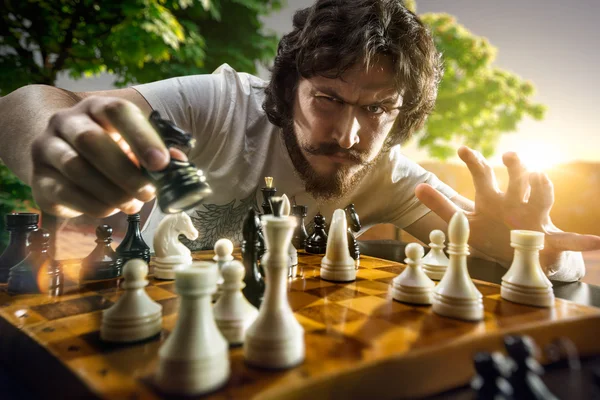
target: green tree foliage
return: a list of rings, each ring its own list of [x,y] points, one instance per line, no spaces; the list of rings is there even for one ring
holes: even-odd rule
[[[8,0],[3,3],[4,7],[0,22],[0,95],[30,83],[54,84],[59,71],[69,71],[70,77],[79,78],[105,71],[115,74],[118,86],[153,81],[174,76],[211,72],[220,64],[226,62],[238,70],[254,73],[256,62],[270,60],[276,52],[277,38],[274,34],[265,33],[259,17],[280,8],[281,0],[42,0]]]
[[[532,101],[534,86],[513,73],[503,70],[492,65],[497,51],[485,38],[474,35],[456,21],[454,17],[441,13],[427,13],[419,16],[431,30],[437,47],[443,56],[445,71],[439,90],[435,110],[428,119],[422,131],[416,135],[419,147],[427,149],[430,155],[442,160],[455,155],[458,144],[465,144],[482,152],[484,156],[491,156],[501,135],[516,130],[518,122],[526,116],[539,120],[543,118],[545,107]]]
[[[0,249],[0,253],[4,250],[9,238],[8,232],[6,229],[4,216],[11,212],[15,212],[26,211],[35,205],[32,195],[30,187],[24,184],[0,161]]]

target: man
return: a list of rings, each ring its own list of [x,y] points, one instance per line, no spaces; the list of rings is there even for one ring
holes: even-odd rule
[[[511,180],[505,194],[497,188],[492,169],[480,154],[462,146],[458,153],[472,174],[477,192],[474,204],[401,155],[399,145],[421,126],[433,106],[441,73],[440,60],[430,36],[416,16],[404,8],[399,0],[320,0],[312,7],[295,13],[293,31],[281,40],[270,83],[236,72],[225,64],[212,75],[184,77],[118,90],[90,93],[74,93],[40,85],[24,87],[0,100],[3,142],[2,159],[19,177],[32,186],[35,199],[43,210],[68,218],[83,213],[102,218],[120,211],[134,213],[153,197],[153,190],[139,171],[138,163],[153,171],[166,167],[169,157],[188,158],[204,170],[215,194],[192,214],[200,224],[201,241],[190,246],[195,249],[210,246],[219,237],[236,235],[248,205],[256,205],[263,176],[273,176],[279,191],[294,197],[298,204],[307,204],[313,216],[319,209],[325,216],[353,201],[365,226],[390,221],[427,243],[431,229],[445,229],[450,218],[457,209],[466,210],[471,226],[470,244],[480,252],[507,265],[513,256],[509,243],[509,229],[528,229],[546,232],[546,247],[540,258],[547,275],[558,280],[577,280],[585,273],[580,251],[600,248],[600,237],[561,232],[552,223],[548,214],[553,203],[553,187],[545,174],[527,173],[515,153],[503,156]],[[174,149],[169,154],[146,120],[152,108],[194,135],[198,144],[187,156]],[[161,215],[154,209],[145,231],[150,236]]]

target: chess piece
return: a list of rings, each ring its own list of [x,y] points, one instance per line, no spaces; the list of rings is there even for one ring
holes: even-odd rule
[[[222,292],[222,285],[224,280],[221,273],[223,266],[234,259],[233,254],[233,243],[228,238],[222,238],[216,241],[213,249],[215,254],[213,257],[214,262],[217,264],[218,269],[217,290],[212,300],[216,301],[220,296]]]
[[[258,308],[262,303],[265,287],[263,276],[259,270],[257,259],[257,254],[260,248],[257,246],[258,238],[258,232],[256,228],[256,222],[257,218],[256,211],[250,207],[243,224],[242,231],[245,245],[243,255],[243,262],[245,270],[243,294],[253,306]]]
[[[297,218],[297,225],[295,229],[293,234],[292,241],[293,246],[297,249],[304,249],[308,238],[308,234],[306,230],[305,223],[305,218],[307,215],[307,206],[303,205],[294,205],[292,208],[292,215]]]
[[[337,282],[347,282],[356,280],[356,268],[354,259],[351,257],[348,248],[346,217],[344,210],[336,209],[333,216],[326,247],[326,255],[322,258],[320,272],[321,279]]]
[[[124,281],[121,286],[124,292],[114,305],[103,311],[100,335],[102,340],[110,342],[121,342],[126,343],[140,341],[155,336],[161,331],[162,317],[162,306],[151,299],[145,289],[148,283],[146,278],[148,273],[148,266],[142,259],[134,259],[126,262],[123,269],[123,275]]]
[[[498,400],[513,400],[513,389],[506,377],[506,361],[501,353],[495,353],[491,354],[487,352],[478,352],[474,357],[474,366],[477,374],[471,382],[472,389],[476,391],[476,400],[487,400],[491,399]]]
[[[39,214],[33,213],[10,213],[5,215],[6,228],[9,233],[9,241],[8,245],[0,257],[0,283],[6,283],[8,280],[9,270],[24,259],[29,253],[27,237],[29,233],[37,229],[39,220]]]
[[[230,367],[227,342],[220,332],[215,322],[211,302],[211,296],[216,290],[216,284],[218,273],[216,264],[209,262],[192,262],[191,268],[176,270],[175,288],[181,299],[178,318],[174,329],[159,350],[159,358],[158,367],[155,377],[155,383],[163,392],[180,395],[200,395],[214,390],[226,383],[230,374]]]
[[[263,200],[262,207],[265,215],[272,214],[273,212],[269,201],[271,197],[272,197],[276,194],[277,190],[273,185],[273,177],[265,177],[265,184],[266,186],[261,189],[263,196]]]
[[[155,257],[153,261],[154,271],[154,277],[158,279],[171,280],[175,278],[175,270],[181,268],[188,268],[192,261],[191,251],[179,240],[179,235],[183,235],[190,240],[195,240],[198,236],[198,231],[193,225],[191,218],[184,212],[173,214],[168,214],[163,218],[158,227],[153,238],[153,245],[155,253]]]
[[[140,213],[127,215],[128,226],[126,234],[124,238],[117,248],[116,251],[118,256],[123,259],[123,264],[132,259],[138,258],[143,259],[146,263],[150,263],[150,250],[149,248],[142,238],[140,230]]]
[[[309,237],[306,242],[305,251],[312,254],[325,254],[327,245],[326,221],[319,211],[314,218],[314,231]]]
[[[63,283],[63,276],[61,268],[52,258],[49,251],[50,243],[50,233],[44,229],[37,229],[30,233],[28,238],[29,244],[29,254],[24,259],[9,270],[8,283],[8,292],[12,294],[41,293],[54,293],[59,290]]]
[[[288,247],[296,222],[293,217],[279,217],[275,215],[263,215],[262,220],[267,242],[267,252],[262,260],[266,274],[266,294],[257,319],[248,329],[243,347],[245,360],[249,364],[265,368],[282,369],[290,368],[302,362],[305,356],[304,331],[296,319],[292,311],[287,298],[287,274],[289,262]],[[273,196],[271,200],[274,209],[281,200]]]
[[[238,345],[243,343],[246,330],[254,321],[258,314],[257,308],[250,304],[241,291],[245,285],[243,282],[244,274],[244,266],[240,261],[234,260],[224,264],[221,270],[222,278],[223,276],[222,293],[219,299],[215,304],[213,310],[215,320],[219,329],[230,345]]]
[[[542,270],[539,260],[539,251],[543,248],[544,242],[544,234],[541,232],[522,230],[511,230],[511,246],[515,249],[512,263],[506,274],[502,277],[501,292],[501,297],[512,302],[534,306],[543,307],[553,307],[555,299],[551,283]]]
[[[404,261],[407,266],[392,282],[392,297],[398,301],[415,304],[432,304],[432,292],[435,284],[424,272],[422,266],[422,260],[424,253],[423,247],[417,243],[410,243],[405,247],[406,258]]]
[[[80,271],[80,282],[84,283],[90,281],[95,281],[115,279],[119,278],[122,274],[123,261],[116,253],[111,246],[113,229],[108,225],[104,224],[96,227],[96,247],[87,257],[82,260]]]
[[[432,310],[439,315],[470,321],[478,321],[483,319],[483,306],[482,295],[476,287],[470,277],[467,269],[468,241],[470,231],[468,221],[463,212],[459,211],[452,216],[448,229],[449,239],[448,252],[450,256],[449,266],[441,281],[434,290],[432,306]]]
[[[530,336],[506,336],[504,339],[504,344],[509,357],[512,361],[511,371],[509,381],[513,387],[515,400],[558,400],[547,387],[541,378],[544,372],[543,368],[535,358],[534,354],[537,347]]]
[[[156,195],[158,204],[163,213],[168,214],[178,213],[193,208],[204,201],[212,192],[202,171],[196,168],[194,164],[188,161],[183,161],[172,158],[166,168],[160,171],[149,171],[143,167],[142,170],[156,188]],[[195,141],[190,134],[180,129],[170,121],[161,118],[157,111],[153,111],[149,118],[151,124],[161,137],[167,148],[175,147],[187,151],[194,147]]]
[[[296,275],[298,263],[298,256],[297,251],[292,242],[290,240],[289,248],[290,266],[289,270],[288,277],[293,277]],[[282,216],[287,217],[290,215],[291,207],[289,199],[284,193],[282,196],[283,202],[281,213]]]
[[[422,261],[423,265],[423,269],[429,278],[436,280],[441,280],[449,264],[449,260],[443,251],[445,238],[444,232],[440,230],[432,230],[429,235],[430,241],[429,246],[430,250]]]
[[[359,217],[355,209],[354,203],[353,205],[352,203],[344,208],[346,214],[346,218],[348,227],[347,233],[348,239],[348,244],[351,257],[355,260],[355,266],[358,270],[360,263],[360,250],[358,241],[356,240],[355,233],[357,233],[361,230],[362,226],[360,222]]]

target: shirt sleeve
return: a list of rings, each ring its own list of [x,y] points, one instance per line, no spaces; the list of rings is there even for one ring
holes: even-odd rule
[[[417,185],[421,183],[426,183],[430,185],[448,198],[456,196],[457,192],[439,179],[436,175],[426,170],[414,162],[402,155],[400,151],[400,146],[396,146],[390,152],[390,160],[392,163],[392,174],[391,178],[393,183],[396,200],[394,201],[395,207],[390,216],[389,222],[402,229],[410,225],[432,211],[418,200],[414,193]]]
[[[211,74],[195,75],[172,78],[155,82],[133,86],[148,102],[152,108],[160,113],[162,117],[170,120],[179,127],[191,133],[200,146],[206,146],[222,132],[226,132],[228,127],[231,123],[237,97],[241,96],[247,83],[246,74],[239,74],[228,65],[224,64]]]

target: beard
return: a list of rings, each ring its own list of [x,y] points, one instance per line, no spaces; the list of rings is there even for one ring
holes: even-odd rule
[[[294,127],[293,122],[290,118],[282,125],[282,133],[285,145],[291,160],[295,168],[296,173],[304,183],[306,192],[319,201],[330,201],[339,199],[349,193],[368,173],[382,156],[382,151],[372,160],[368,162],[368,155],[353,149],[344,149],[336,143],[328,143],[313,147],[309,145],[302,145],[298,142]],[[340,164],[331,174],[319,174],[310,164],[301,151],[314,155],[342,155],[352,161],[352,165]]]

